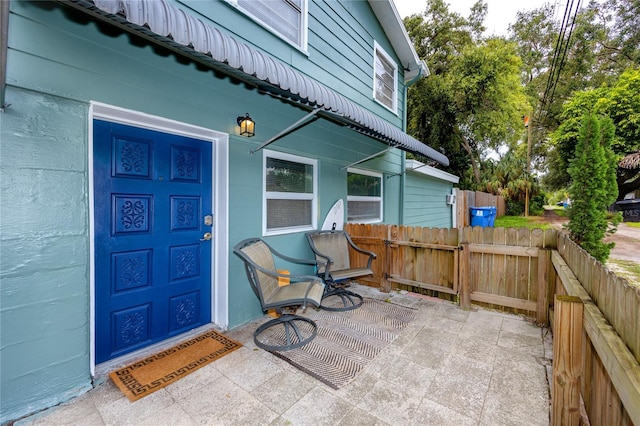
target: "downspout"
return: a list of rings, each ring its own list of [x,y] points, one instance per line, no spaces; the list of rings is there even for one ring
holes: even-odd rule
[[[9,20],[10,0],[0,1],[0,112],[4,112],[4,109],[9,105],[5,105],[6,85],[7,56],[8,44],[8,28]]]
[[[406,152],[403,150],[401,150],[401,167],[400,180],[399,203],[399,225],[404,225],[404,198],[406,182]],[[408,87],[405,87],[404,94],[404,104],[406,109]],[[405,114],[403,126],[403,131],[407,132],[406,131],[406,114]]]
[[[401,156],[400,190],[399,201],[399,224],[404,226],[404,199],[406,183],[406,152],[402,149]],[[405,113],[403,119],[403,130],[406,134],[407,128],[407,109],[408,91],[409,87],[423,77],[423,73],[426,67],[425,77],[430,74],[425,62],[420,63],[425,66],[420,66],[418,73],[413,79],[405,83],[403,98],[404,98]]]

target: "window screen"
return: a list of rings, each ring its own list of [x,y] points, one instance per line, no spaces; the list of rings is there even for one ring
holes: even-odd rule
[[[264,175],[265,183],[264,206],[264,234],[269,234],[291,232],[295,232],[306,229],[314,229],[316,224],[314,215],[316,199],[316,164],[315,160],[265,150],[265,168]]]
[[[303,9],[303,0],[237,0],[237,5],[250,14],[259,21],[288,40],[301,48],[305,48],[303,41],[304,40]]]
[[[358,171],[350,168],[347,175],[347,220],[351,222],[366,223],[382,221],[382,175],[375,173]]]
[[[396,111],[396,90],[397,84],[396,79],[397,71],[397,67],[378,45],[376,45],[374,57],[374,71],[375,75],[374,84],[374,95],[375,99],[394,112]]]

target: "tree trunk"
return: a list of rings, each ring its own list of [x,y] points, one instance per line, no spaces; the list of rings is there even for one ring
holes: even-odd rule
[[[480,184],[481,181],[480,176],[480,172],[478,164],[476,163],[476,159],[472,148],[468,141],[468,139],[461,135],[462,145],[465,150],[469,155],[471,164],[474,174],[476,184]]]

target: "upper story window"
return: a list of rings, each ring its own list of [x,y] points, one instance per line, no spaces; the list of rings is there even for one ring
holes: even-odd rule
[[[317,161],[311,159],[273,151],[265,150],[264,157],[263,235],[272,235],[316,229],[317,177]]]
[[[236,5],[242,10],[264,26],[289,42],[303,50],[306,51],[307,47],[307,0],[226,0]]]
[[[374,98],[388,109],[395,113],[397,110],[397,65],[385,51],[375,42],[374,51]]]
[[[350,222],[365,223],[378,222],[383,221],[382,174],[378,173],[349,168],[347,175],[347,220]]]

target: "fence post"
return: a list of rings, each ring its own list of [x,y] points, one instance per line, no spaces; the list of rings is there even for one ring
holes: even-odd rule
[[[561,426],[578,425],[580,420],[580,410],[582,363],[583,313],[583,304],[580,298],[572,296],[561,296],[555,295],[553,341],[553,357],[552,418],[551,426]]]
[[[460,287],[460,306],[464,309],[470,309],[471,305],[470,292],[470,252],[468,242],[460,245],[459,274],[461,286]]]
[[[537,285],[538,287],[537,310],[537,323],[540,325],[547,325],[549,320],[548,318],[549,306],[549,286],[550,288],[548,268],[550,254],[549,250],[543,249],[539,249],[538,254],[538,281]]]
[[[391,270],[391,248],[390,250],[391,243],[388,238],[384,242],[384,260],[383,265],[384,265],[382,273],[382,292],[387,293],[391,292],[391,283],[388,278],[389,278]]]

